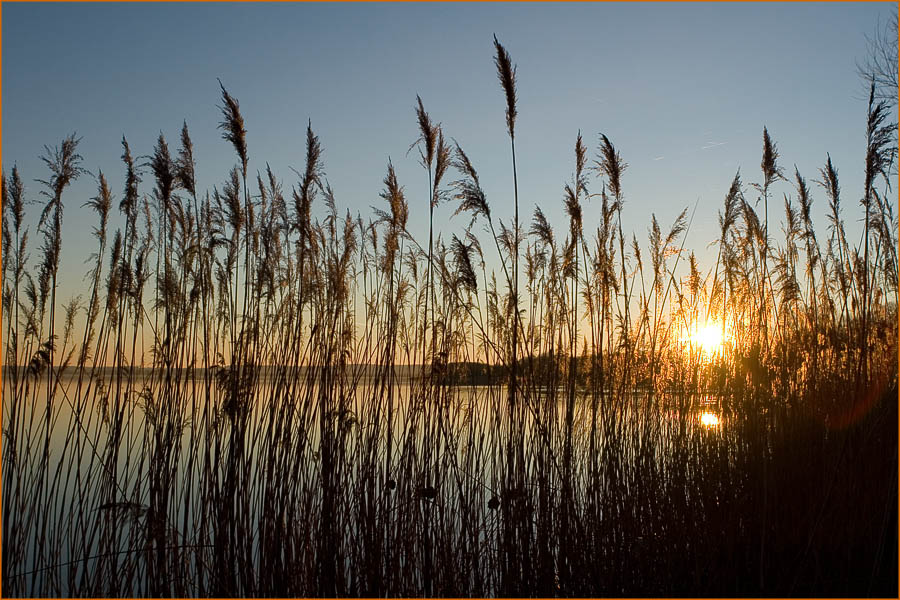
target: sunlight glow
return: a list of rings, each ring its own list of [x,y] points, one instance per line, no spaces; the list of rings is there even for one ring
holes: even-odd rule
[[[715,414],[710,412],[703,412],[699,418],[700,424],[708,428],[712,428],[720,426],[720,421],[719,417]]]
[[[711,357],[722,351],[724,347],[731,341],[731,336],[727,328],[723,330],[722,323],[715,321],[710,321],[704,324],[695,323],[692,327],[684,330],[680,339],[684,344],[689,345],[692,350],[698,350],[707,358]]]

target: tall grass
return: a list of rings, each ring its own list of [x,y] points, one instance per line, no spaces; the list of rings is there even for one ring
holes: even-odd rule
[[[221,132],[238,162],[210,192],[198,188],[193,144],[185,122],[176,153],[161,135],[144,164],[122,138],[125,186],[118,204],[122,224],[113,233],[115,194],[98,171],[96,195],[85,204],[98,219],[86,295],[61,303],[57,299],[64,191],[84,172],[74,135],[46,153],[45,205],[36,226],[43,244],[31,251],[25,206],[30,197],[17,167],[3,177],[3,316],[5,320],[3,411],[3,592],[9,596],[503,596],[897,594],[897,224],[889,188],[897,134],[883,102],[869,101],[862,239],[848,241],[837,169],[828,156],[812,188],[798,170],[788,183],[768,129],[762,133],[762,220],[738,173],[724,194],[714,266],[705,272],[684,243],[692,221],[686,208],[667,229],[652,217],[647,244],[625,234],[626,161],[604,134],[592,166],[580,131],[575,139],[574,177],[562,187],[568,226],[555,230],[540,206],[523,234],[515,163],[516,69],[508,52],[495,37],[495,63],[504,97],[513,171],[511,212],[487,198],[474,164],[458,142],[451,146],[418,97],[415,114],[421,163],[427,174],[428,243],[420,242],[406,229],[409,213],[427,208],[402,186],[390,161],[372,218],[341,210],[326,177],[321,142],[308,123],[305,166],[290,189],[267,167],[253,181],[246,123],[239,103],[221,83]],[[435,230],[434,208],[450,201],[469,219],[452,232]],[[783,238],[769,230],[769,198],[784,194]],[[827,233],[817,232],[810,213],[820,187],[828,205]],[[709,323],[727,342],[712,350],[688,333]]]

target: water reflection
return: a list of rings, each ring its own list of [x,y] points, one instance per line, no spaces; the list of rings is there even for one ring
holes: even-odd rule
[[[144,543],[150,520],[151,492],[146,462],[152,454],[159,419],[172,419],[174,445],[199,461],[174,459],[168,474],[180,501],[154,520],[187,539],[212,536],[205,486],[216,489],[215,472],[192,466],[208,457],[213,460],[231,430],[218,414],[223,401],[214,385],[207,394],[185,382],[184,397],[197,402],[197,409],[187,402],[168,418],[159,411],[160,382],[137,373],[129,385],[134,391],[122,396],[125,426],[114,472],[121,491],[108,496],[102,487],[105,475],[86,485],[75,477],[63,479],[41,508],[62,524],[70,514],[84,515],[85,530],[108,531],[62,547],[51,557],[31,552],[12,574],[19,590],[30,596],[92,575],[95,563],[77,557],[126,553]],[[723,441],[728,415],[721,398],[709,395],[655,394],[633,390],[598,405],[598,415],[589,394],[577,394],[572,441],[577,465],[592,464],[583,458],[595,443],[617,468],[642,469],[648,465],[631,461],[653,460],[653,469],[668,469],[689,448],[696,459],[706,455],[694,442],[716,444]],[[250,437],[243,451],[247,466],[245,514],[262,515],[271,473],[266,461],[271,453],[290,467],[296,489],[312,495],[319,485],[321,462],[318,457],[320,425],[313,400],[319,395],[317,384],[295,391],[267,375],[258,380],[248,420],[248,431],[263,433]],[[343,406],[330,410],[346,456],[358,456],[380,438],[369,438],[370,427],[387,427],[385,421],[373,421],[389,402],[394,402],[393,438],[387,487],[394,494],[406,493],[439,504],[444,493],[437,485],[403,484],[398,465],[400,446],[420,448],[432,442],[424,422],[420,388],[401,379],[389,399],[379,394],[374,384],[360,377],[360,384],[340,390]],[[440,398],[444,431],[449,440],[484,439],[483,445],[451,444],[436,451],[454,465],[446,476],[466,475],[477,489],[498,489],[503,475],[498,458],[509,435],[507,423],[494,418],[507,406],[505,386],[443,387]],[[110,439],[112,426],[107,394],[113,384],[103,384],[99,391],[77,393],[78,378],[62,373],[58,397],[54,401],[49,453],[44,463],[64,474],[90,473],[106,468],[107,448],[93,441]],[[533,405],[542,422],[559,429],[565,422],[567,396],[563,387],[541,389]],[[501,497],[486,495],[467,517],[489,522],[502,502]],[[370,475],[363,462],[348,461],[340,474],[351,487]],[[23,404],[20,423],[41,422],[45,409],[41,402]],[[149,583],[147,572],[128,580],[124,595],[140,595]],[[269,421],[284,418],[286,434],[264,440]],[[36,548],[43,530],[39,526],[20,533],[22,543]],[[3,501],[11,499],[11,480],[4,469]],[[42,379],[32,396],[44,399],[47,385]],[[563,453],[560,440],[549,451]],[[25,477],[39,477],[41,472],[26,471]],[[351,528],[347,540],[362,534]],[[7,386],[2,402],[13,396]],[[113,373],[102,373],[106,381],[112,381]],[[40,468],[33,460],[25,469]],[[276,450],[267,444],[282,443]],[[285,410],[292,416],[278,417]]]

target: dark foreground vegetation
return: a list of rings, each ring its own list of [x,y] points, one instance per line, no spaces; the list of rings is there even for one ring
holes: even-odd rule
[[[484,194],[474,165],[417,101],[422,180],[403,189],[390,163],[374,218],[342,212],[325,178],[319,139],[307,129],[305,167],[288,192],[273,172],[251,170],[248,136],[238,102],[222,87],[222,131],[238,163],[211,192],[197,189],[191,140],[185,124],[176,154],[162,136],[145,163],[121,140],[126,184],[116,200],[101,172],[89,208],[97,213],[97,245],[86,293],[71,300],[59,298],[57,280],[63,243],[63,208],[70,182],[85,175],[75,136],[46,151],[39,222],[26,223],[25,203],[38,198],[15,167],[3,177],[3,332],[2,581],[4,596],[344,596],[897,595],[897,223],[890,190],[897,132],[886,104],[873,96],[860,123],[867,136],[864,185],[847,205],[830,157],[812,177],[785,172],[775,143],[764,129],[760,170],[747,184],[736,174],[719,213],[716,263],[704,271],[684,245],[687,212],[666,229],[653,218],[646,242],[625,233],[626,163],[604,134],[592,159],[579,133],[574,143],[574,178],[561,189],[568,224],[554,230],[540,208],[520,216],[516,186],[495,203]],[[431,227],[427,241],[407,234],[408,211],[452,201],[462,216],[456,232]],[[505,99],[512,173],[515,178],[516,70],[497,40],[495,60]],[[814,200],[828,205],[828,221],[815,229],[809,212]],[[857,244],[844,232],[845,211],[864,224]],[[725,341],[706,344],[685,333],[701,326]]]

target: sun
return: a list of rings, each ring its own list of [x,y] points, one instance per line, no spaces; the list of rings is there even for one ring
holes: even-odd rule
[[[701,352],[705,357],[711,357],[721,352],[726,345],[730,340],[730,334],[727,329],[723,327],[721,323],[716,321],[709,321],[703,324],[696,323],[690,328],[684,330],[680,340],[692,350]]]
[[[720,426],[720,421],[719,417],[715,413],[709,412],[703,412],[699,417],[699,421],[704,427],[709,428],[714,428]]]

